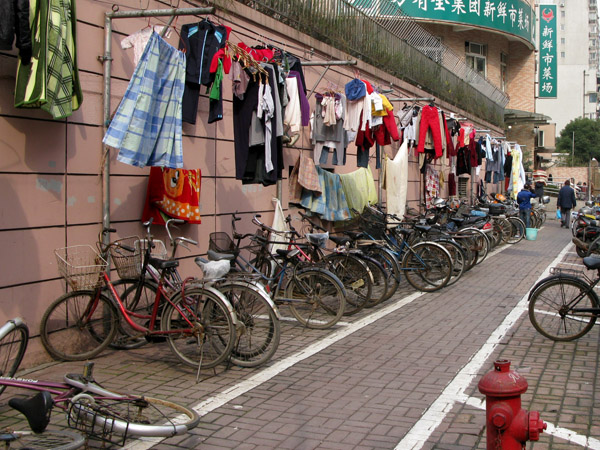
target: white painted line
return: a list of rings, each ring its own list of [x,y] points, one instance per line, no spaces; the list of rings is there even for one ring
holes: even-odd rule
[[[542,433],[548,434],[583,447],[590,450],[600,450],[600,440],[593,438],[588,438],[568,429],[556,426],[547,422],[547,429]],[[469,397],[466,401],[467,405],[480,409],[486,409],[485,400],[473,397]]]
[[[455,402],[467,400],[464,392],[470,385],[490,356],[495,350],[503,337],[514,325],[527,309],[528,294],[526,294],[491,335],[478,352],[474,354],[470,360],[446,387],[442,393],[425,412],[400,442],[396,445],[395,450],[414,450],[421,449],[434,431],[441,423],[447,414],[452,408]],[[567,252],[570,245],[569,243],[559,254],[540,276],[538,281],[548,276],[550,272],[550,268],[561,260]]]

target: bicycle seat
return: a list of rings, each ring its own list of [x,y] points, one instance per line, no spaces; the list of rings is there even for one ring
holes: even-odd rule
[[[20,412],[26,417],[30,427],[34,433],[42,433],[46,428],[50,421],[50,416],[53,405],[53,401],[50,393],[46,391],[42,391],[29,398],[11,398],[8,405]]]
[[[176,260],[166,260],[158,258],[150,257],[149,262],[149,264],[156,268],[157,269],[166,269],[178,267],[180,261]]]
[[[361,232],[348,231],[344,231],[345,234],[352,240],[356,240],[363,236],[363,233]]]
[[[451,217],[450,220],[456,224],[459,225],[463,223],[465,219],[456,217]]]
[[[408,236],[406,235],[410,235],[412,232],[412,230],[404,228],[396,228],[397,231],[403,235]],[[416,224],[415,227],[416,229]]]
[[[225,260],[231,261],[235,259],[235,254],[219,253],[209,249],[207,253],[209,259],[214,261]]]
[[[413,226],[415,229],[423,232],[427,232],[431,230],[432,228],[432,226],[426,225],[421,225],[417,224]]]
[[[343,246],[347,244],[351,240],[349,237],[335,236],[330,235],[329,238],[332,241],[337,245],[339,246]]]
[[[291,258],[295,256],[299,253],[299,249],[293,249],[289,250],[285,249],[276,249],[276,253],[281,257],[287,259]]]
[[[600,257],[593,256],[589,256],[584,258],[583,257],[583,262],[587,269],[600,269]]]

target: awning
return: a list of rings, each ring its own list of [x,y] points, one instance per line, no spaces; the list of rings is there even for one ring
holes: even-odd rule
[[[541,125],[548,124],[552,121],[551,117],[538,113],[514,109],[505,109],[504,115],[504,119],[505,125],[526,124],[532,124]]]

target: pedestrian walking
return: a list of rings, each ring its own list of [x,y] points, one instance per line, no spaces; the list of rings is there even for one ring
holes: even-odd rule
[[[532,205],[531,204],[531,198],[537,197],[535,193],[533,192],[530,184],[525,184],[523,188],[517,195],[517,200],[519,207],[519,211],[521,220],[526,224],[526,228],[530,228],[530,218]]]
[[[575,193],[574,189],[570,185],[570,181],[566,180],[560,190],[558,195],[557,204],[557,208],[560,208],[561,212],[561,227],[570,228],[570,215],[571,209],[576,208],[576,200]]]

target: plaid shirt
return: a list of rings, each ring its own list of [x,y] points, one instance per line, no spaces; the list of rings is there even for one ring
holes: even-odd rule
[[[185,54],[171,46],[154,31],[142,55],[120,104],[103,139],[104,144],[120,150],[117,159],[122,162],[140,167],[149,166],[158,166],[176,168],[183,168],[182,135],[182,101],[185,79]]]

